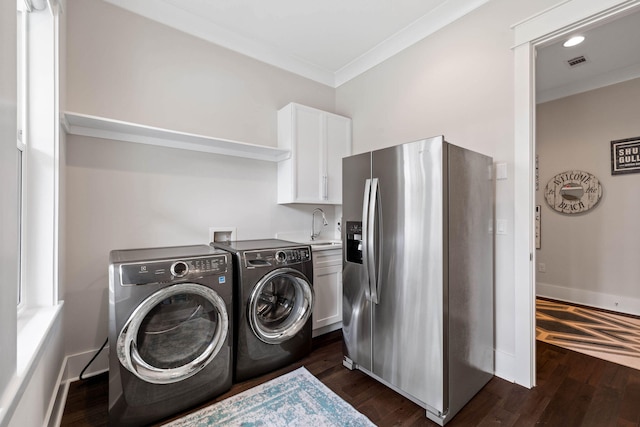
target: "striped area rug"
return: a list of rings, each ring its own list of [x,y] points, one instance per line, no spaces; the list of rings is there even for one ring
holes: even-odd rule
[[[640,318],[613,313],[539,298],[536,302],[536,338],[541,341],[640,370]]]

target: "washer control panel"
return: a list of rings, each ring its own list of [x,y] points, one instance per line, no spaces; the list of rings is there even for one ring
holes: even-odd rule
[[[308,247],[301,247],[277,249],[249,251],[245,251],[243,254],[244,264],[246,268],[254,268],[276,266],[284,266],[296,264],[309,261],[311,260],[311,249]]]
[[[120,265],[120,269],[121,285],[128,286],[156,283],[166,283],[177,280],[192,279],[197,279],[205,276],[226,274],[229,269],[230,260],[228,255],[214,255],[216,256],[195,257],[178,260],[158,260],[136,263],[124,264]]]

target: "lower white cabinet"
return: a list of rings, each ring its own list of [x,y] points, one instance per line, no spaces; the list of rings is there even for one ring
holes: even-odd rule
[[[325,250],[313,251],[313,282],[315,297],[315,303],[312,315],[313,332],[313,336],[321,335],[334,330],[341,329],[342,323],[342,249]]]

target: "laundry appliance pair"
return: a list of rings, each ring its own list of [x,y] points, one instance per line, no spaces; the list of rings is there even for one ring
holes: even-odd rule
[[[275,370],[301,358],[311,350],[311,315],[313,303],[311,248],[275,239],[188,246],[111,251],[110,258],[109,340],[111,344],[109,360],[109,420],[113,426],[143,425],[168,417],[211,399],[229,390],[232,384]]]

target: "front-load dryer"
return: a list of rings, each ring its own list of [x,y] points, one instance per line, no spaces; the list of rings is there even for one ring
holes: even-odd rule
[[[311,317],[314,301],[311,247],[291,242],[273,239],[211,243],[212,246],[226,250],[234,255],[235,278],[236,328],[234,348],[235,354],[234,381],[239,382],[278,369],[302,358],[311,351],[312,339],[312,328]]]
[[[180,412],[223,393],[231,387],[233,371],[233,263],[230,254],[204,245],[125,250],[115,250],[110,253],[109,342],[109,414],[110,426],[136,426],[145,425]]]

